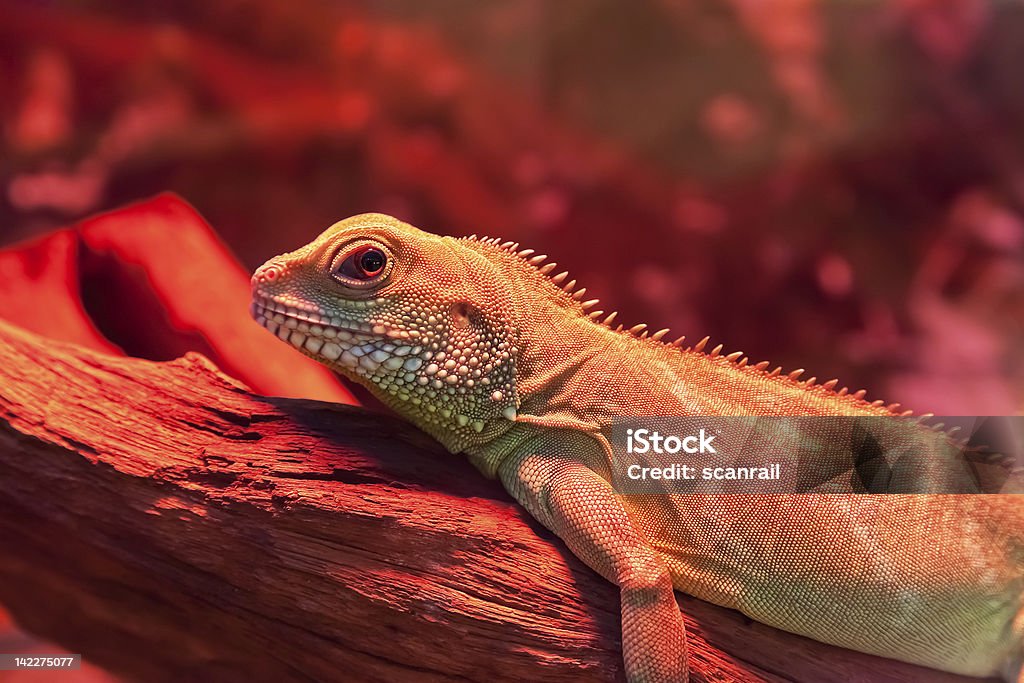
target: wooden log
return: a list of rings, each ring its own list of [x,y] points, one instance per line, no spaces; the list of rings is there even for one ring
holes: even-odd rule
[[[527,517],[497,485],[402,421],[337,404],[256,396],[196,353],[165,364],[111,356],[50,340],[0,322],[0,548],[0,598],[22,626],[129,678],[150,681],[211,680],[519,681],[622,680],[617,591],[573,557],[558,540]],[[791,680],[954,681],[955,677],[827,646],[753,623],[738,614],[683,596],[696,680]]]
[[[0,317],[37,333],[112,354],[129,354],[157,360],[174,358],[191,349],[209,354],[220,366],[261,393],[355,403],[351,394],[328,369],[285,347],[248,319],[248,275],[204,220],[189,205],[174,195],[164,194],[0,250]],[[26,635],[13,631],[0,607],[0,652],[55,652],[53,646],[39,642],[28,645]],[[98,681],[101,676],[86,666],[73,680]]]

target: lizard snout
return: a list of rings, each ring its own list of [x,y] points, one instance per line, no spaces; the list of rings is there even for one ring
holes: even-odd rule
[[[271,261],[264,264],[257,269],[252,276],[250,283],[252,288],[255,288],[262,284],[270,284],[280,279],[284,272],[284,266],[275,261]]]

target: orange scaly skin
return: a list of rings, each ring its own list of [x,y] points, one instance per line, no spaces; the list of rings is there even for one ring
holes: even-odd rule
[[[630,681],[684,681],[687,676],[686,637],[673,588],[740,611],[761,622],[837,645],[965,674],[1019,678],[1024,637],[1024,506],[1013,495],[620,495],[611,488],[609,442],[612,419],[624,415],[892,415],[890,409],[825,383],[803,382],[736,357],[661,342],[662,332],[640,337],[641,328],[623,332],[586,310],[593,305],[538,257],[497,240],[439,238],[384,215],[368,214],[340,221],[307,246],[267,261],[253,276],[253,316],[281,339],[372,390],[384,402],[455,452],[464,452],[485,475],[500,478],[508,491],[586,563],[621,588],[624,659]]]

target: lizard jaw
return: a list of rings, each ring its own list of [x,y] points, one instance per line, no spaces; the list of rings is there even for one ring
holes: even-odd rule
[[[405,347],[402,343],[405,333],[365,322],[327,315],[323,312],[297,308],[265,296],[255,296],[250,307],[250,315],[260,324],[283,341],[287,341],[300,351],[327,365],[337,365],[356,373],[374,372],[384,359],[378,357],[381,344],[394,340],[393,344],[385,346],[390,351],[404,347],[407,353],[420,349]]]
[[[328,311],[291,293],[277,298],[254,288],[250,314],[260,325],[307,356],[365,386],[386,403],[435,436],[454,452],[503,432],[516,420],[518,404],[510,368],[515,349],[508,349],[505,342],[481,349],[477,345],[455,348],[445,347],[425,329],[403,329],[386,323],[388,317],[373,309],[378,301],[343,302]]]

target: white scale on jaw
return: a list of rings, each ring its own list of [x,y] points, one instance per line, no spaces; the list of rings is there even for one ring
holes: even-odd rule
[[[431,400],[444,395],[464,395],[477,384],[488,386],[492,381],[486,374],[499,367],[511,357],[505,343],[500,344],[494,358],[485,350],[481,358],[473,357],[461,364],[451,357],[452,347],[442,350],[424,340],[418,331],[392,329],[385,326],[328,315],[322,310],[310,304],[294,306],[261,296],[252,303],[252,316],[269,331],[306,354],[338,364],[378,385],[382,389],[404,401],[424,406],[429,413],[436,413],[446,421],[451,420],[462,427],[468,426],[480,433],[485,427],[484,420],[473,420],[467,415],[457,414],[442,401]],[[499,388],[487,394],[492,402],[500,404],[505,401],[505,393]],[[517,416],[515,406],[507,406],[500,413],[505,419],[514,420]]]
[[[381,364],[391,370],[397,370],[403,363],[394,360],[422,350],[416,347],[386,343],[378,348],[377,343],[383,338],[403,339],[410,336],[400,331],[389,331],[382,326],[323,315],[310,311],[301,310],[269,300],[263,299],[254,303],[254,318],[270,331],[297,348],[342,364],[353,369],[362,368],[372,372]]]

